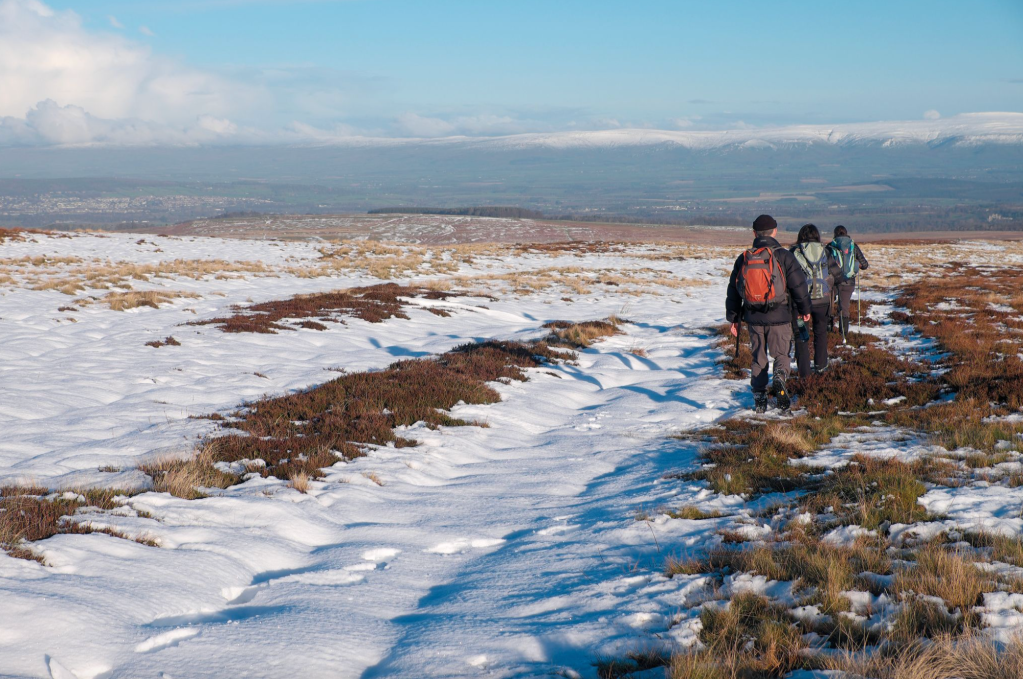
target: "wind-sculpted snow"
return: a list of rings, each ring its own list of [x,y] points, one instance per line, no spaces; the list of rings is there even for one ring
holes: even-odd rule
[[[567,302],[561,289],[491,300],[454,297],[443,303],[458,311],[444,318],[420,309],[375,324],[353,318],[326,331],[304,330],[273,335],[226,334],[213,327],[181,324],[224,314],[232,304],[366,284],[366,278],[211,278],[188,285],[203,297],[124,311],[89,304],[72,313],[56,311],[73,300],[56,291],[10,290],[0,300],[3,450],[0,478],[58,487],[138,482],[133,466],[162,455],[183,454],[215,424],[187,416],[229,410],[266,393],[282,393],[328,381],[332,369],[382,369],[398,358],[434,355],[482,339],[529,340],[549,335],[548,320],[595,320],[628,311],[625,333],[579,351],[576,362],[528,369],[528,382],[493,383],[501,403],[455,406],[450,415],[488,426],[432,429],[420,423],[395,433],[421,442],[417,448],[376,447],[364,458],[332,467],[303,494],[260,474],[215,496],[191,501],[149,491],[126,501],[136,510],[102,515],[102,523],[132,535],[145,533],[159,548],[104,535],[59,535],[32,545],[49,566],[0,554],[0,667],[16,676],[226,676],[245,670],[267,676],[476,676],[483,668],[500,676],[530,676],[564,668],[591,674],[590,660],[669,626],[668,616],[696,585],[659,575],[661,549],[700,540],[705,527],[697,522],[637,523],[636,511],[665,502],[680,490],[659,480],[689,454],[666,437],[680,426],[713,420],[738,404],[716,376],[716,353],[699,330],[718,316],[715,294],[665,288],[665,296],[586,294]],[[663,261],[667,277],[704,277],[722,268],[724,261],[692,259]],[[310,247],[246,242],[238,256],[286,260]],[[40,236],[17,247],[88,252],[93,236],[57,240]],[[216,242],[161,239],[162,257],[187,258]],[[110,237],[94,244],[131,253],[136,247],[128,237]],[[147,347],[144,341],[172,335],[180,346]],[[593,264],[607,267],[610,255],[593,254]]]

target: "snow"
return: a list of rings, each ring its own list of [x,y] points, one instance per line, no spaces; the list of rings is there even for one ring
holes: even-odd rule
[[[780,497],[720,496],[700,483],[665,476],[696,468],[697,445],[671,436],[731,416],[752,405],[746,383],[723,380],[709,327],[722,322],[725,258],[648,259],[652,246],[638,245],[621,254],[478,256],[459,275],[506,273],[548,267],[634,270],[656,268],[663,276],[708,281],[708,286],[636,295],[619,290],[570,295],[551,287],[520,295],[494,288],[494,301],[466,295],[440,302],[453,313],[444,319],[412,305],[405,318],[374,325],[354,318],[323,332],[301,330],[270,335],[226,334],[211,326],[183,325],[223,315],[233,305],[381,282],[357,271],[310,278],[295,273],[320,257],[313,244],[162,237],[155,245],[127,235],[80,235],[1,244],[3,258],[45,255],[153,263],[213,259],[260,263],[263,268],[225,278],[173,275],[132,282],[138,289],[182,290],[198,296],[119,313],[97,301],[82,306],[60,292],[30,290],[26,274],[0,292],[0,484],[33,483],[59,490],[101,485],[145,489],[149,479],[135,468],[142,461],[188,453],[216,424],[196,416],[234,410],[249,399],[311,387],[345,371],[379,370],[398,359],[434,355],[471,340],[540,338],[544,321],[626,316],[625,332],[578,353],[578,361],[529,370],[529,381],[495,385],[503,400],[495,405],[456,405],[454,417],[487,422],[488,427],[409,427],[401,434],[422,442],[415,448],[376,447],[366,457],[335,465],[303,495],[280,480],[253,475],[225,492],[192,502],[150,491],[130,497],[117,512],[84,514],[77,519],[156,541],[158,548],[104,535],[59,535],[34,545],[49,565],[0,556],[0,673],[16,677],[227,676],[303,677],[595,676],[592,660],[661,642],[683,648],[697,643],[700,609],[726,594],[755,591],[791,607],[801,620],[822,620],[819,608],[797,605],[791,584],[748,573],[731,573],[722,584],[704,575],[662,575],[666,556],[691,557],[721,544],[720,531],[768,541],[788,523],[812,519],[795,511],[756,519]],[[890,528],[896,541],[974,527],[1019,534],[1023,489],[978,481],[960,488],[931,488],[921,501],[940,521]],[[851,431],[797,464],[837,468],[857,454],[913,459],[936,450],[910,433],[873,426]],[[1016,595],[985,597],[983,615],[999,635],[1023,625]],[[882,626],[899,605],[865,592],[848,592],[855,616]],[[901,351],[928,355],[934,345],[892,326],[867,328]],[[671,519],[664,510],[688,506],[726,515],[714,520]],[[825,541],[847,545],[869,531],[851,525],[830,531]],[[153,349],[144,343],[173,335],[182,345]],[[404,282],[427,282],[438,276],[424,273]]]
[[[827,544],[838,547],[850,547],[855,544],[858,538],[876,536],[876,531],[867,530],[861,526],[855,525],[850,525],[834,529],[823,536],[822,541]]]
[[[455,417],[488,422],[489,428],[412,428],[405,434],[421,441],[419,448],[377,448],[364,458],[336,465],[304,495],[275,480],[256,477],[211,498],[188,501],[149,491],[126,501],[155,518],[105,514],[97,521],[156,540],[158,549],[100,534],[56,536],[35,545],[51,566],[0,556],[0,657],[4,672],[18,676],[229,676],[246,667],[266,676],[476,676],[525,676],[571,670],[591,677],[595,654],[621,652],[654,633],[687,645],[696,639],[691,620],[676,624],[669,614],[708,595],[706,578],[665,578],[659,571],[666,552],[700,548],[705,541],[705,522],[633,519],[641,508],[708,501],[705,487],[662,479],[665,473],[694,465],[694,448],[669,436],[749,406],[745,385],[723,381],[704,328],[720,320],[723,259],[636,263],[690,279],[714,274],[717,287],[640,297],[608,294],[579,295],[570,304],[555,290],[485,302],[466,298],[448,319],[418,310],[376,326],[356,319],[325,332],[303,330],[272,335],[231,335],[181,323],[221,315],[233,304],[378,282],[358,276],[309,279],[281,274],[218,279],[156,278],[148,286],[190,290],[200,297],[118,313],[97,302],[71,314],[56,311],[69,297],[15,286],[0,297],[0,423],[0,483],[30,482],[62,487],[145,480],[134,471],[100,472],[101,466],[128,469],[149,458],[187,452],[214,424],[188,416],[233,409],[246,400],[314,385],[332,377],[324,368],[379,369],[399,358],[439,353],[468,340],[539,337],[546,319],[597,319],[627,309],[627,333],[580,353],[577,363],[532,369],[529,382],[496,385],[504,400],[494,406],[456,406]],[[168,260],[225,257],[283,266],[315,255],[305,244],[162,239],[156,255],[126,236],[79,236],[6,244],[4,255],[68,254]],[[144,342],[171,334],[182,346],[153,349]],[[742,498],[725,498],[707,506],[738,506]],[[611,259],[593,254],[592,266],[607,266]],[[646,358],[628,351],[642,345]]]
[[[978,481],[970,485],[956,489],[936,488],[929,491],[918,500],[930,513],[948,517],[948,524],[964,529],[984,530],[990,532],[1008,535],[1018,535],[1023,529],[1023,492],[1018,488],[1012,488],[1002,485],[992,485],[983,481]]]

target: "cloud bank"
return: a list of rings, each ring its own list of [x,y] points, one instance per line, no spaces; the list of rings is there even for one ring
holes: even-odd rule
[[[859,137],[866,128],[839,126],[752,128],[734,120],[728,123],[714,114],[677,116],[660,124],[675,131],[660,133],[652,123],[637,124],[611,117],[595,117],[580,109],[437,113],[408,110],[398,116],[377,115],[355,124],[340,121],[354,109],[370,107],[387,83],[364,75],[308,65],[293,65],[271,68],[241,67],[220,72],[200,69],[156,53],[138,36],[154,34],[146,26],[130,32],[115,16],[105,16],[104,30],[89,30],[75,11],[57,11],[40,0],[0,0],[0,146],[181,146],[237,144],[348,144],[401,143],[410,139],[427,141],[534,136],[514,142],[575,145],[662,142],[696,146],[745,140],[784,144],[783,139],[844,140]],[[931,141],[973,129],[1005,141],[1019,135],[1018,118],[982,121],[955,116],[946,118],[931,110],[917,123],[880,123],[868,128],[880,136],[889,127],[897,137]],[[710,105],[715,102],[694,98],[690,104]]]
[[[0,137],[7,142],[64,144],[97,141],[128,144],[149,143],[165,138],[168,143],[179,143],[193,134],[203,137],[219,126],[209,124],[208,118],[226,119],[242,107],[258,105],[267,95],[257,88],[154,55],[148,47],[117,34],[85,31],[79,16],[72,11],[56,11],[38,0],[0,0]],[[225,133],[233,128],[219,125]]]

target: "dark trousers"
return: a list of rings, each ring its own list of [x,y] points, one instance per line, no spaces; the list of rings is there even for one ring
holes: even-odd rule
[[[849,319],[851,314],[851,306],[852,296],[855,289],[855,283],[840,285],[836,286],[838,299],[839,315],[842,318]]]
[[[753,325],[748,326],[751,343],[752,362],[751,375],[751,387],[754,392],[766,392],[769,381],[768,368],[770,358],[774,357],[774,378],[788,379],[791,369],[789,351],[792,338],[792,326],[786,323],[779,325],[761,326]]]
[[[823,303],[815,303],[811,308],[811,321],[812,327],[808,327],[811,332],[810,342],[801,342],[798,333],[794,328],[793,335],[795,343],[799,377],[808,377],[812,371],[810,359],[810,346],[813,345],[813,366],[819,369],[825,368],[828,363],[828,330],[831,324],[831,305],[828,299]]]

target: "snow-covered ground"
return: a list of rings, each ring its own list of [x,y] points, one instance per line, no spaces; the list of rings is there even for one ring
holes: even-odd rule
[[[534,676],[557,670],[588,672],[596,653],[623,650],[628,641],[667,631],[670,614],[684,607],[687,582],[658,575],[665,550],[704,539],[705,522],[636,522],[637,512],[708,492],[660,477],[689,463],[692,450],[667,438],[677,430],[712,420],[745,402],[744,390],[720,380],[704,327],[719,320],[721,289],[669,290],[663,296],[587,295],[565,303],[563,290],[490,300],[455,298],[450,318],[412,309],[409,319],[373,324],[353,319],[326,332],[307,330],[269,335],[225,334],[210,326],[181,326],[185,322],[222,315],[231,304],[379,282],[364,278],[251,277],[162,280],[136,287],[185,290],[202,296],[120,313],[95,302],[74,312],[57,312],[73,301],[63,293],[12,288],[0,298],[0,415],[5,434],[0,445],[0,481],[78,488],[101,481],[127,486],[144,480],[132,467],[148,457],[188,451],[212,423],[187,416],[234,409],[245,400],[324,382],[334,366],[352,371],[381,368],[399,358],[439,353],[467,340],[539,337],[548,319],[588,320],[619,313],[633,321],[626,332],[580,354],[578,362],[530,371],[530,381],[497,386],[504,400],[496,405],[459,407],[456,416],[489,422],[489,428],[415,428],[420,448],[384,448],[334,469],[305,496],[275,480],[253,480],[208,499],[188,501],[157,493],[137,494],[129,503],[155,518],[103,517],[102,522],[157,540],[159,549],[99,534],[57,536],[36,545],[51,566],[0,555],[0,673],[16,676],[471,676]],[[281,264],[312,249],[302,244],[161,239],[159,254],[127,237],[36,238],[3,246],[7,257],[47,254],[162,260],[220,258]],[[722,260],[664,262],[668,276],[719,276]],[[182,345],[155,349],[144,343],[170,335]],[[591,254],[588,264],[606,268],[609,257]],[[714,505],[737,504],[740,498],[717,498]]]
[[[494,287],[495,300],[459,296],[443,303],[454,313],[444,318],[419,309],[377,325],[354,319],[323,332],[304,330],[268,335],[230,334],[185,322],[223,316],[231,305],[380,282],[361,272],[306,279],[294,272],[320,256],[310,244],[165,238],[152,243],[118,235],[39,236],[0,244],[0,259],[71,256],[151,263],[216,259],[263,263],[267,270],[223,277],[165,276],[133,286],[193,293],[161,307],[115,311],[100,303],[105,291],[88,290],[76,296],[29,289],[19,273],[0,295],[0,482],[81,488],[100,483],[126,487],[148,482],[134,467],[149,458],[188,453],[215,425],[195,415],[232,411],[247,400],[316,385],[332,378],[329,369],[375,370],[402,358],[435,355],[470,340],[537,338],[545,321],[626,317],[625,334],[600,341],[572,362],[529,370],[529,381],[495,385],[503,400],[495,405],[457,406],[454,415],[490,426],[411,430],[418,448],[380,448],[350,463],[338,463],[304,495],[280,480],[255,478],[206,499],[189,501],[149,491],[126,501],[134,510],[96,516],[93,524],[155,539],[159,548],[101,534],[55,536],[34,545],[49,565],[0,555],[0,677],[473,677],[595,676],[594,659],[662,642],[689,644],[698,630],[698,605],[709,596],[706,577],[661,575],[664,560],[720,541],[714,530],[770,531],[747,517],[772,498],[750,503],[665,474],[694,467],[695,446],[670,436],[737,412],[751,403],[745,383],[723,380],[708,327],[722,322],[726,260],[709,256],[650,260],[650,245],[629,252],[479,257],[458,274],[503,273],[548,267],[661,271],[665,281],[689,279],[710,284],[635,296],[613,286],[570,296],[557,285],[525,295]],[[833,465],[853,451],[918,455],[920,445],[903,445],[884,432],[862,432],[837,440],[817,461]],[[656,510],[686,505],[742,516],[699,521],[669,518]],[[171,335],[181,346],[145,346]],[[738,578],[729,587],[768,587]],[[1003,613],[1012,602],[990,602]]]

